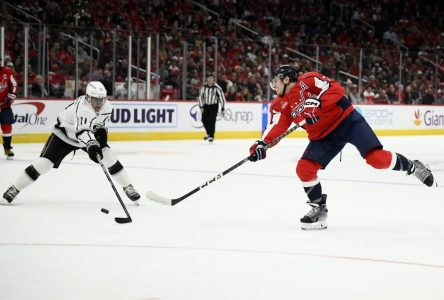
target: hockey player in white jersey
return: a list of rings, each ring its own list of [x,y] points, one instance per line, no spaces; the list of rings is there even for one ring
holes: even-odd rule
[[[111,105],[107,100],[107,95],[106,90],[102,83],[95,81],[91,81],[87,86],[86,95],[79,97],[64,110],[60,113],[58,117],[52,133],[48,139],[38,159],[25,169],[5,192],[0,200],[0,204],[10,204],[22,190],[37,180],[39,176],[44,174],[53,168],[58,168],[63,159],[71,152],[80,149],[86,151],[91,159],[98,164],[97,157],[98,154],[104,165],[108,168],[109,172],[119,185],[121,185],[126,195],[137,204],[140,195],[133,187],[125,170],[107,143],[107,131],[106,124],[110,119],[112,110]]]

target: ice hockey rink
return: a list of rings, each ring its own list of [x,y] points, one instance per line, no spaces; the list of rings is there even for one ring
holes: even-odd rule
[[[224,299],[444,299],[444,190],[442,186],[428,188],[415,178],[399,172],[374,170],[363,161],[353,146],[344,148],[341,161],[336,157],[326,170],[319,172],[324,192],[328,194],[329,219],[327,231],[300,231],[299,219],[309,210],[304,192],[295,173],[295,166],[308,140],[288,138],[267,152],[267,159],[256,163],[248,162],[175,206],[167,207],[147,200],[144,196],[148,189],[167,197],[176,198],[190,191],[246,157],[252,140],[216,140],[212,146],[198,140],[134,142],[110,142],[136,187],[143,196],[140,207],[135,206],[121,193],[134,222],[121,225],[114,222],[114,217],[125,217],[124,213],[100,166],[89,161],[86,154],[81,151],[67,157],[61,167],[39,178],[37,182],[19,194],[13,206],[0,206],[0,299],[133,299],[137,300]],[[420,159],[429,165],[438,183],[444,184],[444,136],[409,137],[380,137],[386,148],[401,153],[412,159]],[[0,186],[2,194],[13,179],[38,156],[43,144],[15,144],[16,159],[10,162],[0,158]],[[110,209],[109,215],[100,212],[101,208]]]

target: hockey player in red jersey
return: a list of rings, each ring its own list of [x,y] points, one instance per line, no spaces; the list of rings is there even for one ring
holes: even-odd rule
[[[1,67],[2,60],[0,57],[0,120],[3,142],[4,152],[7,159],[12,159],[14,155],[11,144],[12,136],[12,125],[14,122],[13,111],[12,113],[11,105],[16,97],[17,82],[14,76],[14,71],[10,68],[6,66]]]
[[[343,148],[348,143],[353,144],[370,166],[379,169],[390,169],[398,171],[406,171],[408,175],[414,175],[427,186],[432,186],[434,182],[433,174],[424,164],[417,160],[412,161],[400,154],[385,150],[373,131],[361,114],[356,111],[349,100],[344,96],[344,88],[337,82],[317,72],[308,72],[298,77],[295,69],[289,65],[282,65],[274,71],[271,85],[277,94],[269,109],[270,120],[261,140],[256,141],[250,148],[250,161],[256,161],[266,158],[266,145],[286,131],[292,123],[300,123],[305,121],[304,129],[308,132],[309,143],[297,165],[296,172],[301,181],[308,198],[307,202],[312,208],[301,220],[302,229],[327,229],[326,221],[328,212],[326,204],[327,195],[322,193],[322,187],[317,174],[318,170],[326,168],[329,163]]]

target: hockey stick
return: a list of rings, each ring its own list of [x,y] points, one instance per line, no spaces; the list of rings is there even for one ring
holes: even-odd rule
[[[120,196],[110,176],[107,171],[105,166],[103,164],[102,160],[101,160],[99,155],[97,153],[97,159],[109,182],[114,191],[114,192],[118,199],[122,207],[125,212],[127,217],[116,217],[115,220],[117,223],[122,224],[128,223],[132,222],[132,219],[127,210],[125,205]]]
[[[147,191],[146,197],[155,202],[165,205],[169,206],[173,206],[187,198],[212,183],[221,178],[235,169],[242,165],[249,160],[250,156],[248,156],[226,170],[220,173],[208,181],[184,195],[178,198],[171,199],[157,194],[151,191]],[[305,124],[305,121],[302,122],[291,128],[281,135],[265,146],[265,149],[272,147],[285,137],[298,128],[299,128]]]

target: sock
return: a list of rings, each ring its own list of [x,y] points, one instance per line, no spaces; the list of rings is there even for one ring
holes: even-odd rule
[[[393,166],[393,170],[402,171],[406,171],[410,169],[412,165],[412,162],[402,155],[398,153],[394,153],[396,154],[396,162],[394,168]]]
[[[103,158],[102,160],[104,164],[108,169],[111,176],[115,179],[118,184],[124,188],[131,184],[129,177],[122,165],[118,160],[117,157],[109,147],[104,147],[102,150],[103,154]]]
[[[304,190],[306,193],[310,201],[316,203],[316,200],[320,199],[322,195],[322,187],[319,181],[319,179],[317,179],[313,182],[303,183]]]
[[[17,190],[21,191],[30,185],[38,179],[38,177],[47,172],[53,167],[53,163],[49,160],[45,158],[40,157],[40,158],[36,160],[33,164],[29,165],[16,179],[13,184],[17,189]]]

